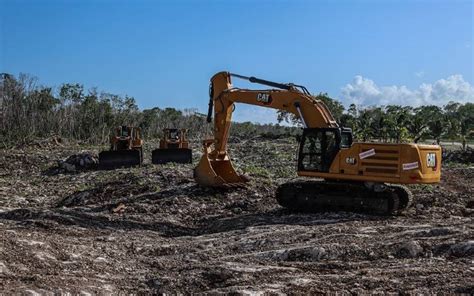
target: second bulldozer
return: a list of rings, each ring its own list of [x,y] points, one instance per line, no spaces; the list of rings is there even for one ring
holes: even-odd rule
[[[129,167],[139,165],[141,165],[143,159],[142,154],[142,149],[143,141],[141,138],[141,128],[125,126],[120,126],[115,129],[113,134],[110,139],[111,150],[99,152],[99,169],[113,169],[123,167]]]
[[[163,129],[163,137],[160,141],[160,145],[159,148],[152,151],[152,164],[164,164],[169,162],[182,163],[192,163],[192,151],[189,147],[189,143],[186,137],[188,129]]]

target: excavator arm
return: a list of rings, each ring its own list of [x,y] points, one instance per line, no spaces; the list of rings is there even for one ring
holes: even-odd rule
[[[214,139],[204,140],[204,154],[198,166],[195,170],[195,177],[198,183],[208,186],[220,186],[225,184],[246,182],[245,178],[236,173],[227,154],[227,143],[235,103],[242,103],[286,111],[296,115],[301,121],[304,127],[337,128],[338,125],[326,105],[321,101],[311,96],[305,87],[292,84],[283,84],[226,72],[219,72],[211,78],[208,122],[212,122],[212,114],[214,114]],[[256,90],[233,88],[231,77],[249,80],[247,81],[273,87],[273,89]]]

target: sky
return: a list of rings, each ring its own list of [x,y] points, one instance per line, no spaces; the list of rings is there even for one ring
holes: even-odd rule
[[[209,78],[215,73],[223,70],[279,82],[292,82],[304,85],[313,93],[325,92],[347,106],[352,103],[364,106],[387,104],[420,105],[435,104],[441,106],[449,101],[474,102],[474,47],[473,1],[452,0],[448,1],[368,1],[232,1],[190,0],[164,1],[58,0],[54,1],[32,0],[0,0],[0,71],[14,74],[27,73],[38,77],[40,84],[58,87],[63,83],[81,83],[87,88],[94,87],[110,93],[133,96],[141,109],[156,107],[196,108],[203,113],[207,112]],[[234,114],[234,120],[266,123],[277,122],[274,110],[239,104]],[[246,84],[235,81],[235,86],[250,87]]]

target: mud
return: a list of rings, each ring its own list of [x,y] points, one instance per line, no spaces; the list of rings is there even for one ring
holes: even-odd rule
[[[63,293],[182,293],[297,294],[339,292],[344,294],[373,292],[408,293],[474,293],[474,213],[473,184],[474,168],[464,164],[451,164],[443,169],[443,180],[439,186],[410,186],[415,198],[413,206],[403,216],[385,217],[348,213],[331,213],[305,214],[286,211],[276,204],[273,195],[278,185],[295,177],[295,143],[290,139],[255,140],[231,143],[235,165],[253,179],[247,187],[224,190],[201,188],[192,179],[192,165],[150,165],[151,151],[158,143],[149,143],[145,148],[145,163],[142,167],[109,171],[90,170],[51,175],[45,173],[60,160],[85,149],[98,153],[100,148],[66,145],[0,150],[0,291],[6,294]],[[194,150],[195,164],[199,159],[200,151]]]
[[[474,149],[467,146],[465,150],[460,149],[444,150],[443,151],[443,159],[447,162],[454,162],[468,164],[474,164]]]

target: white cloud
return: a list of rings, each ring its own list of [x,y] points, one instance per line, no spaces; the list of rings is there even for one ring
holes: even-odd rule
[[[348,104],[353,103],[360,105],[385,105],[392,104],[416,106],[425,105],[436,105],[441,106],[450,101],[454,101],[463,103],[468,102],[474,102],[474,87],[468,82],[463,79],[462,75],[452,75],[445,79],[441,79],[431,84],[423,83],[416,89],[410,89],[405,86],[378,86],[373,80],[357,75],[353,81],[342,88],[341,97],[344,103]]]
[[[452,75],[445,79],[441,79],[431,84],[424,83],[415,89],[410,89],[405,86],[378,86],[373,80],[359,76],[355,76],[352,82],[343,87],[340,98],[346,106],[352,103],[365,106],[378,105],[376,106],[393,104],[414,106],[427,105],[436,105],[441,106],[450,101],[463,102],[474,102],[474,88],[469,82],[465,81],[461,75]],[[261,107],[247,104],[237,103],[235,111],[232,116],[232,120],[238,122],[242,122],[246,121],[262,123],[277,123],[277,114],[275,109]],[[283,122],[282,125],[288,125]]]
[[[416,77],[420,78],[424,76],[425,72],[424,74],[424,71],[419,71],[414,73]]]
[[[247,121],[260,123],[264,124],[265,123],[271,123],[275,124],[278,123],[277,118],[277,114],[275,109],[268,108],[264,108],[257,106],[240,103],[236,103],[235,106],[235,110],[232,116],[232,120],[236,122],[243,122]]]

